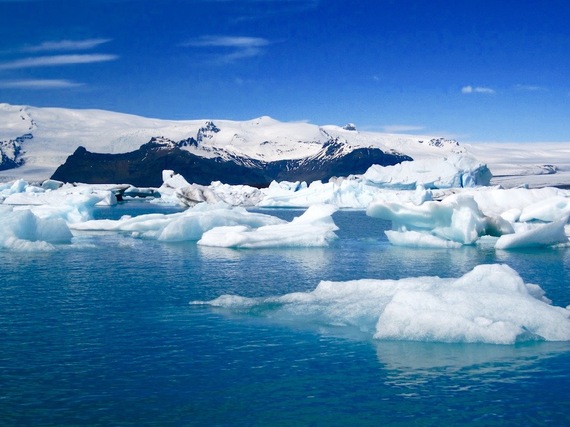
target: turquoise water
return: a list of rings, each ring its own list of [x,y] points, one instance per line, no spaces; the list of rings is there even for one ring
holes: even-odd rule
[[[456,278],[482,263],[507,263],[528,282],[539,284],[556,306],[570,305],[570,249],[500,252],[475,246],[452,250],[427,250],[390,247],[382,232],[390,224],[367,217],[362,212],[342,211],[334,215],[340,239],[327,248],[254,250],[236,250],[198,247],[195,243],[168,244],[114,233],[83,233],[76,236],[72,245],[62,246],[56,252],[14,253],[0,250],[0,424],[44,426],[216,426],[442,425],[570,425],[570,343],[537,342],[510,346],[377,341],[345,328],[312,322],[277,321],[270,316],[189,305],[190,300],[209,300],[224,294],[258,297],[313,290],[320,280],[342,281],[362,278],[391,279],[424,275]],[[117,218],[126,213],[139,214],[161,207],[130,203],[113,208],[101,208],[97,217]],[[263,210],[290,220],[301,212],[293,210]]]

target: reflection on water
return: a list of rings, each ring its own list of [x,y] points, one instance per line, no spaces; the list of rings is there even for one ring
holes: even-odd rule
[[[280,262],[284,262],[290,265],[291,269],[298,268],[303,270],[318,271],[327,269],[333,254],[325,248],[280,248],[268,250],[266,249],[238,249],[198,246],[198,251],[204,262],[217,262],[221,261],[242,262],[247,262],[253,257],[258,259],[269,258],[278,258]]]
[[[374,344],[379,363],[394,374],[393,380],[415,377],[420,378],[429,378],[441,375],[459,374],[463,372],[483,381],[487,375],[499,372],[514,374],[522,376],[536,370],[538,365],[545,359],[554,357],[570,352],[570,342],[536,342],[518,345],[464,344],[434,343],[403,341],[375,341]]]
[[[570,343],[538,343],[510,346],[469,344],[471,345],[409,342],[375,342],[378,360],[386,373],[385,385],[394,389],[402,398],[417,401],[436,396],[443,402],[468,405],[479,401],[482,410],[486,405],[493,409],[484,410],[486,417],[496,418],[500,413],[505,414],[504,404],[513,412],[513,416],[520,416],[527,411],[540,413],[543,403],[537,404],[531,402],[534,388],[543,388],[543,394],[540,398],[534,393],[534,399],[542,401],[559,401],[568,390],[568,382],[563,371],[570,361]],[[565,411],[560,407],[557,418],[566,419]],[[485,400],[492,395],[501,400]],[[501,408],[499,413],[491,414],[497,407]],[[526,387],[530,387],[529,394],[522,392]],[[535,405],[525,409],[526,404]]]

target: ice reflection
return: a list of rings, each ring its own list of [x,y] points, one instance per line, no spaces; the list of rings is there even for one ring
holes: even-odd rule
[[[376,348],[378,361],[388,372],[387,384],[400,387],[414,389],[420,385],[444,380],[445,387],[484,387],[499,382],[514,382],[540,372],[543,368],[545,360],[560,356],[570,357],[570,342],[544,342],[515,345],[463,344],[428,343],[405,341],[378,341],[373,344]],[[452,379],[451,383],[447,380]]]
[[[369,267],[366,271],[369,275],[361,277],[383,279],[398,279],[409,277],[410,272],[414,272],[414,276],[425,276],[456,277],[464,274],[480,264],[493,262],[485,252],[479,251],[474,247],[464,247],[457,249],[430,249],[397,247],[388,245],[381,250],[371,251],[366,254],[366,262]]]
[[[281,263],[285,263],[291,269],[300,269],[305,271],[316,272],[326,270],[331,262],[333,253],[326,248],[291,248],[265,249],[235,249],[198,246],[198,252],[205,262],[214,262],[227,261],[247,263],[255,259],[257,262],[264,259],[269,260],[274,259]],[[265,263],[265,267],[271,267],[269,263]]]

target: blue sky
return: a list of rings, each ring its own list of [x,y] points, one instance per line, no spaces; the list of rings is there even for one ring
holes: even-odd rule
[[[223,119],[244,120],[266,115],[282,121],[308,121],[319,125],[355,123],[362,130],[434,134],[455,138],[462,142],[491,141],[528,142],[570,141],[570,4],[566,1],[485,1],[369,0],[363,1],[309,0],[0,0],[0,102],[71,108],[96,108],[167,119]]]

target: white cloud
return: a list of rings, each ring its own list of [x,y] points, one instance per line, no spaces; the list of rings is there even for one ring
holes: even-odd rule
[[[0,70],[5,70],[29,68],[37,67],[54,66],[103,62],[119,59],[117,55],[105,54],[75,54],[73,55],[64,55],[44,56],[20,59],[8,62],[0,63]]]
[[[461,92],[464,94],[480,93],[481,94],[495,94],[495,90],[487,87],[474,87],[469,85],[467,86],[462,87]]]
[[[0,87],[4,88],[27,89],[60,89],[77,87],[85,85],[84,84],[62,79],[37,79],[33,80],[22,80],[0,81]]]
[[[254,57],[263,54],[262,48],[271,44],[267,39],[255,37],[231,36],[204,36],[185,43],[181,46],[188,47],[203,47],[226,48],[231,52],[221,53],[216,57],[219,61],[227,63],[242,59]]]
[[[232,36],[203,36],[195,40],[190,41],[184,44],[186,46],[194,46],[201,47],[205,46],[224,47],[247,48],[267,46],[271,43],[267,40],[262,38],[254,37]]]
[[[111,41],[111,39],[106,39],[99,38],[95,39],[75,40],[46,41],[40,44],[23,48],[22,51],[27,52],[61,51],[84,50],[92,49],[100,45]]]

